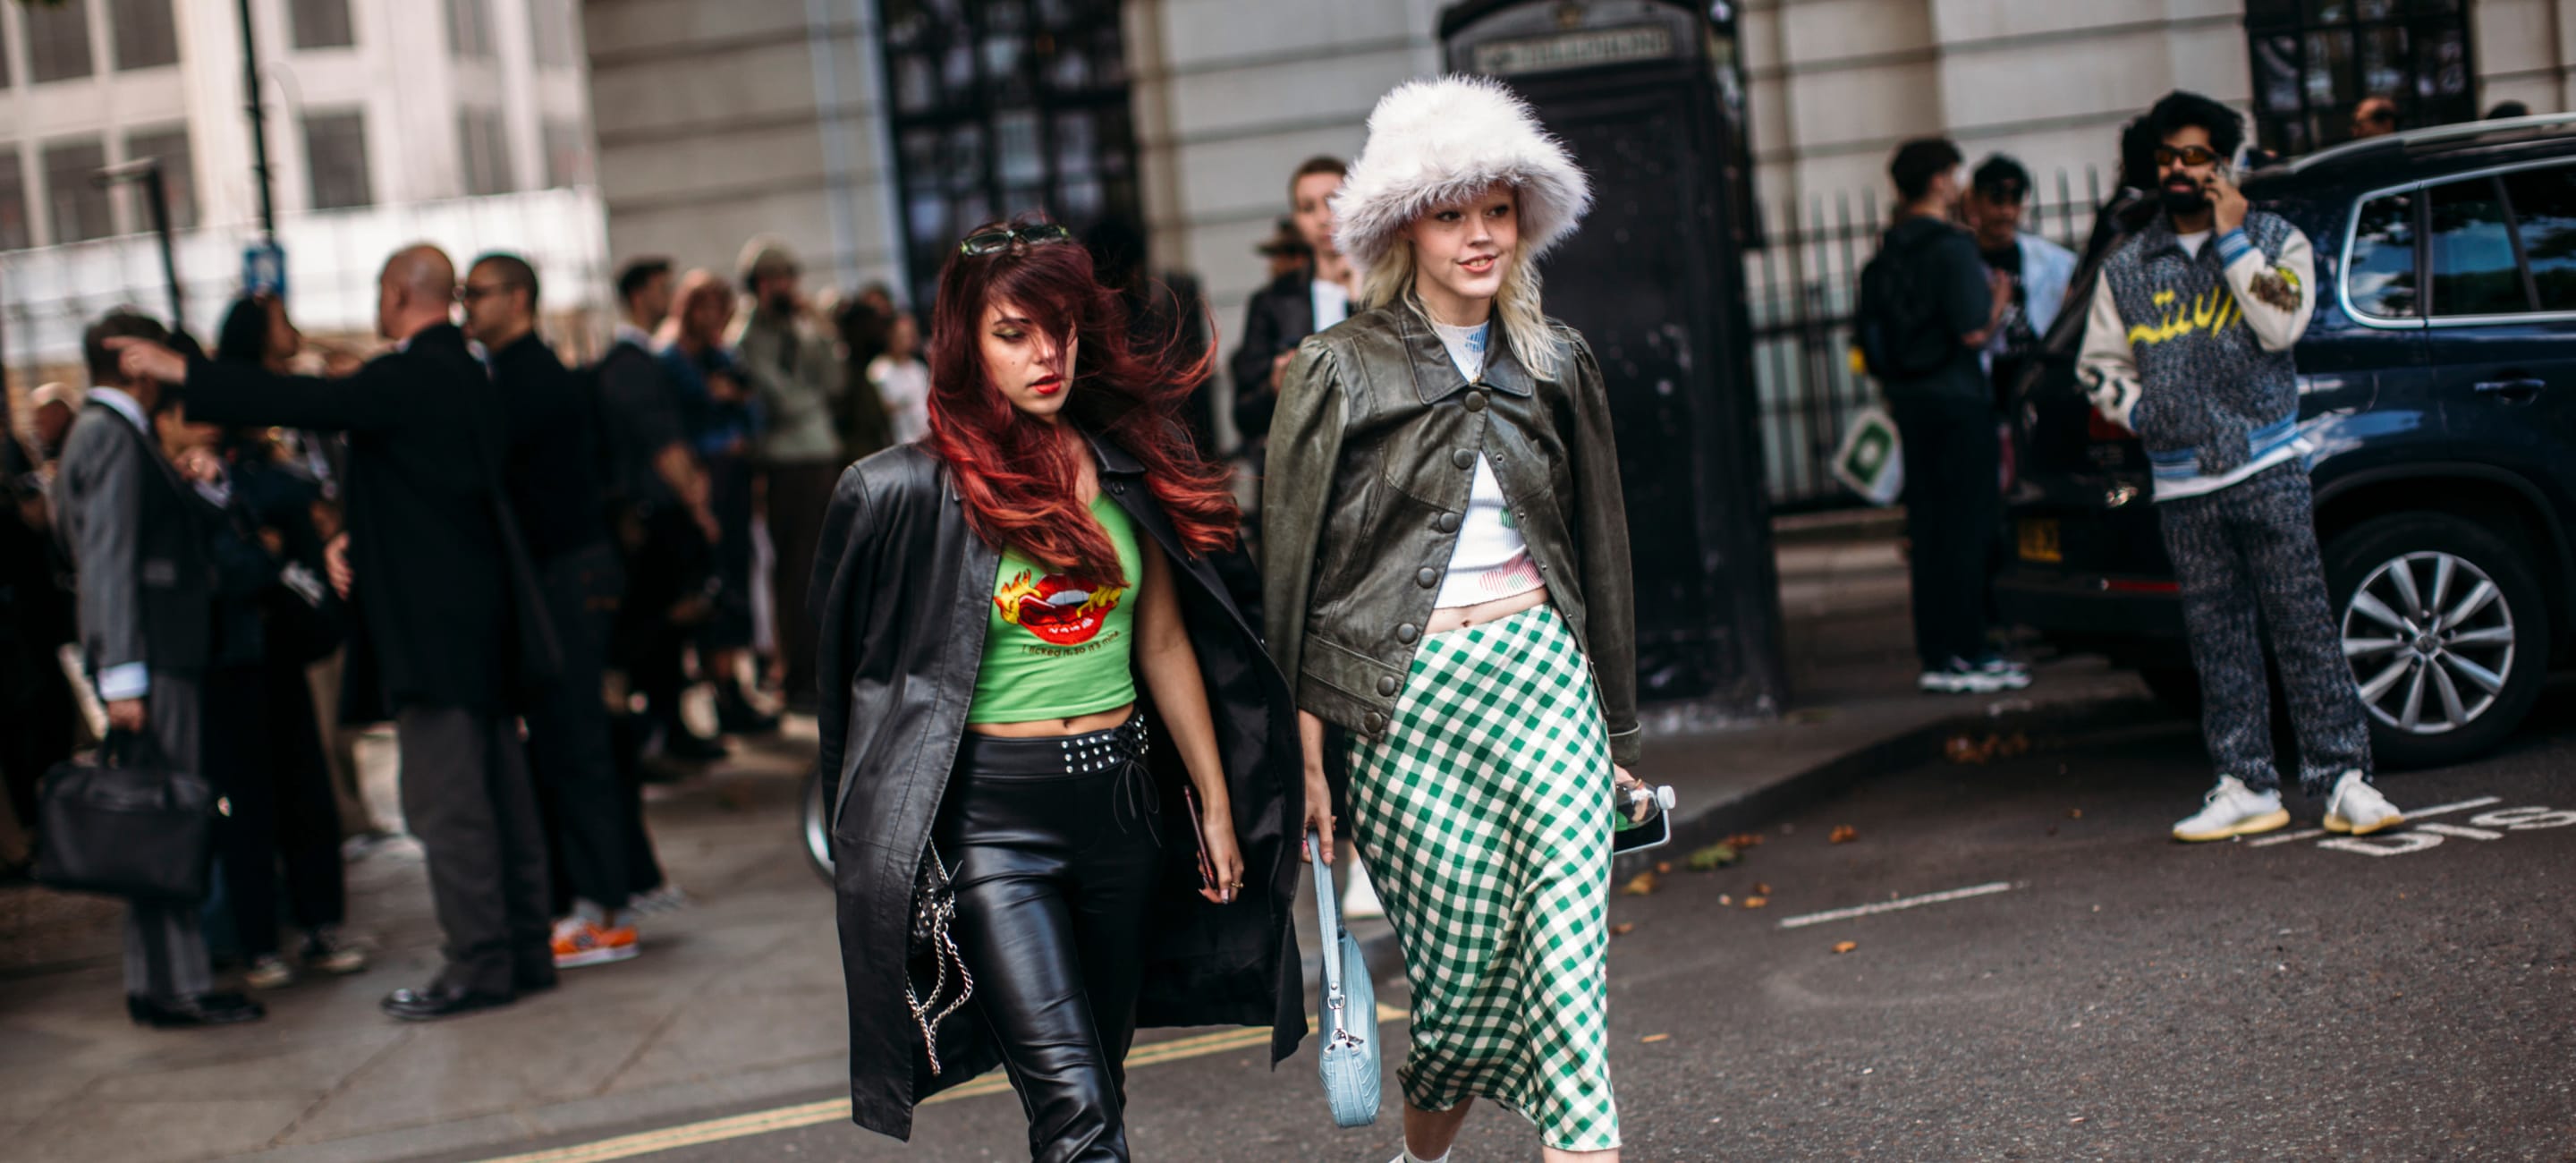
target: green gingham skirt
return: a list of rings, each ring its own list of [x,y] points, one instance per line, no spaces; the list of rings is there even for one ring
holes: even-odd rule
[[[1398,1076],[1411,1106],[1439,1112],[1479,1094],[1510,1106],[1539,1127],[1545,1145],[1570,1152],[1620,1146],[1606,1051],[1606,910],[1611,862],[1613,768],[1593,677],[1575,639],[1553,607],[1542,605],[1504,620],[1427,637],[1413,662],[1390,726],[1376,739],[1353,739],[1350,785],[1353,834],[1399,938],[1412,995],[1411,1042]]]

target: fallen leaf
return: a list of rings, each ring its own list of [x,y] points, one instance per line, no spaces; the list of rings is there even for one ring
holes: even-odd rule
[[[2068,815],[2070,819],[2081,819],[2083,814],[2081,808],[2069,810]]]
[[[1848,825],[1841,825],[1834,828],[1829,836],[1829,843],[1836,844],[1848,843],[1858,839],[1858,833],[1855,827]]]
[[[1847,940],[1835,944],[1832,948],[1832,952],[1836,954],[1844,954],[1854,951],[1857,947],[1856,942]]]
[[[1766,896],[1772,892],[1771,886],[1764,882],[1756,882],[1752,890],[1753,894],[1759,896]]]
[[[1743,907],[1749,909],[1761,908],[1767,906],[1767,898],[1762,896],[1748,896],[1743,902]]]
[[[1670,874],[1673,869],[1673,865],[1668,861],[1661,861],[1654,866],[1654,870],[1657,874],[1662,875]]]
[[[1722,893],[1718,899],[1718,904],[1722,906],[1730,906],[1734,903],[1731,895]]]
[[[1721,843],[1740,850],[1761,845],[1764,838],[1760,833],[1738,833],[1728,837]]]
[[[1616,937],[1623,936],[1637,928],[1634,922],[1614,924],[1610,929],[1611,936]]]
[[[1721,843],[1703,847],[1692,852],[1686,860],[1687,867],[1693,871],[1702,872],[1712,871],[1735,863],[1740,857],[1739,850],[1730,844]]]
[[[1645,1044],[1652,1044],[1668,1040],[1673,1036],[1668,1033],[1659,1033],[1645,1036],[1640,1041]]]
[[[1638,874],[1623,884],[1620,891],[1623,895],[1640,896],[1649,895],[1657,891],[1658,883],[1656,874],[1652,870]]]

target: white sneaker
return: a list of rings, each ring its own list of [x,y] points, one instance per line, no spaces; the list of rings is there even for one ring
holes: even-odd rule
[[[1384,907],[1370,880],[1363,862],[1353,859],[1340,906],[1340,914],[1347,919],[1377,918],[1385,915]]]
[[[2192,842],[2212,841],[2272,831],[2288,825],[2290,818],[2277,791],[2255,793],[2236,777],[2223,775],[2206,795],[2202,811],[2175,824],[2171,833],[2177,840]]]
[[[2359,770],[2345,772],[2338,780],[2329,798],[2324,819],[2324,827],[2331,832],[2365,835],[2403,824],[2405,819],[2401,812],[2364,779]]]

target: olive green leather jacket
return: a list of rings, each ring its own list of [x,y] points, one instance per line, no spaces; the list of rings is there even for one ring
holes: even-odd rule
[[[1270,652],[1294,684],[1297,706],[1345,729],[1374,737],[1386,728],[1421,640],[1466,510],[1478,452],[1489,460],[1551,597],[1593,666],[1615,763],[1639,761],[1634,604],[1628,536],[1608,402],[1596,361],[1577,331],[1551,323],[1568,350],[1555,379],[1538,379],[1498,342],[1478,383],[1466,383],[1437,334],[1416,308],[1400,304],[1364,311],[1303,343],[1283,377],[1267,458],[1263,511],[1266,632]]]

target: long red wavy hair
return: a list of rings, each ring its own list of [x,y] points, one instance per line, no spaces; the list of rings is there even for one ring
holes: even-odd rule
[[[1021,412],[989,381],[979,341],[987,305],[1003,301],[1050,334],[1079,336],[1062,420],[1114,442],[1143,465],[1147,483],[1191,556],[1233,546],[1240,517],[1224,472],[1198,449],[1180,418],[1182,403],[1210,375],[1211,355],[1184,356],[1173,344],[1148,351],[1131,338],[1126,311],[1115,291],[1098,283],[1088,251],[1076,241],[1018,244],[982,257],[951,253],[939,277],[933,328],[925,353],[931,376],[928,448],[951,468],[973,529],[987,541],[1090,579],[1126,581],[1113,545],[1077,495],[1082,446],[1062,439],[1058,426]],[[1040,220],[1024,218],[976,227],[974,234]]]

